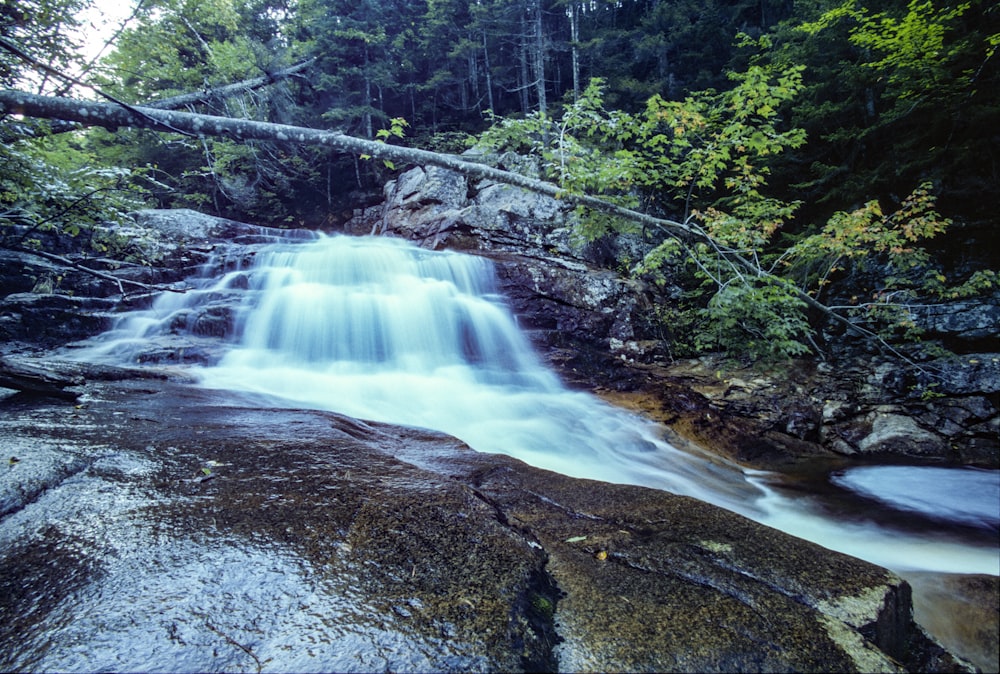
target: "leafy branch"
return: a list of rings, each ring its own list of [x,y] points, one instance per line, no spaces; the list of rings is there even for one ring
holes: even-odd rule
[[[905,355],[887,340],[901,326],[914,335],[911,316],[892,300],[892,290],[928,291],[945,280],[919,244],[944,232],[950,223],[936,212],[930,184],[920,185],[894,213],[884,213],[876,201],[851,213],[837,213],[820,231],[781,251],[776,249],[776,235],[793,217],[798,204],[766,195],[770,161],[788,149],[800,147],[806,140],[802,129],[782,129],[781,109],[802,90],[802,67],[777,70],[753,64],[746,72],[730,75],[736,85],[726,92],[702,91],[675,102],[652,96],[643,113],[634,115],[603,109],[601,80],[593,80],[582,96],[557,119],[536,113],[523,119],[499,120],[480,139],[479,148],[494,152],[515,151],[537,156],[542,176],[556,181],[574,197],[597,194],[614,205],[595,208],[582,198],[578,204],[612,218],[584,214],[576,234],[589,241],[610,233],[634,231],[637,222],[657,240],[632,272],[663,285],[669,269],[690,264],[697,282],[693,322],[702,326],[694,337],[696,346],[746,354],[753,358],[781,358],[805,354],[814,343],[809,311],[820,314],[905,360]],[[825,305],[817,299],[836,274],[865,260],[877,260],[889,270],[878,293],[879,311],[843,310]],[[621,206],[643,203],[661,212],[678,212],[677,220],[632,217],[633,211]],[[980,274],[974,286],[988,288],[992,279]],[[867,328],[869,321],[885,327]]]

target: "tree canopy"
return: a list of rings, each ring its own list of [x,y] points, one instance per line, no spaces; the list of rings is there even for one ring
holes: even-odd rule
[[[143,0],[112,36],[112,49],[96,63],[87,63],[78,48],[80,16],[91,0],[4,1],[0,9],[0,79],[11,90],[110,99],[111,131],[38,124],[11,114],[12,91],[4,96],[1,222],[34,231],[110,220],[138,204],[194,207],[267,224],[332,227],[340,205],[371,196],[400,167],[458,153],[472,145],[537,156],[543,179],[499,177],[566,198],[582,208],[577,234],[584,240],[637,229],[649,250],[629,271],[653,281],[688,275],[689,294],[670,310],[673,324],[694,337],[691,348],[724,348],[754,357],[795,355],[815,346],[816,311],[886,340],[908,332],[907,304],[990,290],[996,283],[988,252],[946,269],[936,239],[946,228],[988,226],[998,188],[998,77],[995,52],[1000,42],[1000,10],[989,2],[940,3],[933,0],[843,0],[710,2],[645,0],[365,0],[359,3],[336,0]],[[143,105],[293,127],[339,143],[297,143],[269,134],[208,133],[136,107]],[[833,282],[870,276],[865,292],[834,312],[823,302]],[[401,143],[444,155],[389,149]],[[47,117],[82,120],[67,110]]]

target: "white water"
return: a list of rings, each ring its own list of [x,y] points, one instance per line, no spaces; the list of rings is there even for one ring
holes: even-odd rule
[[[608,405],[588,394],[568,390],[538,360],[496,289],[491,262],[474,256],[427,251],[393,239],[332,237],[305,244],[276,246],[258,254],[238,318],[239,341],[217,365],[200,371],[204,386],[267,395],[278,404],[327,409],[364,419],[430,428],[452,434],[479,451],[511,455],[533,465],[576,477],[653,487],[711,502],[814,542],[891,568],[1000,574],[1000,557],[996,544],[971,544],[936,532],[914,534],[868,522],[844,521],[822,514],[822,504],[803,498],[792,498],[772,486],[776,476],[746,471],[708,454],[679,450],[663,440],[660,426]],[[155,305],[100,348],[107,354],[150,338],[155,321],[175,324],[184,307]],[[996,529],[1000,509],[959,484],[974,508],[986,508]],[[885,467],[879,483],[909,484],[907,469]],[[231,277],[223,277],[200,292],[209,298],[232,286]],[[865,489],[845,478],[845,486],[864,494]],[[989,479],[997,483],[998,471],[988,471]]]

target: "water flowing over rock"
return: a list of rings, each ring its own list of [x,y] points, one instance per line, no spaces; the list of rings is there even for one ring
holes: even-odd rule
[[[472,186],[459,174],[434,167],[412,169],[385,186],[385,204],[360,211],[346,227],[349,233],[385,233],[405,238],[427,248],[461,250],[487,256],[495,260],[502,288],[521,324],[541,347],[573,349],[601,360],[625,354],[647,356],[646,350],[654,347],[654,335],[649,326],[647,298],[641,284],[597,264],[614,258],[615,250],[608,251],[609,242],[587,245],[573,241],[570,217],[559,200],[488,181]]]
[[[503,291],[519,320],[548,362],[557,368],[564,380],[588,388],[603,388],[661,398],[661,409],[653,411],[694,440],[711,446],[746,464],[768,468],[805,458],[845,456],[901,456],[916,460],[1000,468],[1000,356],[997,352],[998,315],[993,299],[974,306],[960,302],[916,309],[915,321],[948,344],[973,345],[981,352],[931,360],[917,367],[904,367],[897,361],[851,358],[851,367],[816,367],[816,363],[795,364],[761,384],[756,373],[732,384],[719,381],[718,372],[734,370],[733,365],[712,360],[670,363],[653,317],[648,292],[641,284],[614,271],[640,259],[647,249],[640,239],[623,236],[584,245],[571,237],[574,214],[555,199],[487,181],[472,185],[460,174],[433,167],[411,169],[385,187],[385,203],[357,212],[347,227],[352,233],[387,232],[427,247],[466,250],[495,259]]]
[[[0,476],[6,515],[0,522],[0,655],[0,668],[10,670],[503,671],[776,671],[956,671],[963,668],[911,622],[908,584],[883,569],[819,548],[698,501],[648,489],[580,481],[528,467],[508,457],[476,453],[446,435],[365,422],[330,413],[258,408],[260,403],[164,380],[88,384],[80,405],[9,397],[1,402],[0,447],[17,459]]]
[[[451,437],[318,413],[266,410],[279,394],[293,405],[324,406],[303,395],[322,387],[339,392],[345,413],[376,420],[370,401],[420,413],[392,422],[437,427],[437,413],[474,409],[507,421],[493,428],[482,420],[451,430],[479,450],[503,452],[525,438],[537,442],[523,458],[562,452],[561,474],[600,465],[602,481],[659,480],[657,488],[708,499],[699,484],[707,478],[725,506],[783,525],[780,508],[789,500],[763,478],[718,459],[685,464],[696,452],[673,452],[636,417],[610,423],[591,399],[582,404],[526,351],[507,318],[481,324],[477,317],[509,302],[534,343],[591,354],[602,363],[652,356],[639,339],[643,288],[587,261],[598,253],[573,246],[552,222],[564,216],[552,203],[521,204],[516,194],[482,185],[472,190],[445,174],[414,174],[395,207],[356,219],[399,233],[383,216],[409,209],[427,247],[464,243],[494,262],[497,287],[457,272],[447,255],[406,249],[411,261],[385,264],[393,273],[414,264],[437,270],[390,286],[369,277],[318,278],[275,260],[300,254],[281,232],[195,217],[190,236],[175,229],[185,219],[159,213],[140,215],[147,236],[164,244],[164,255],[189,272],[186,293],[150,297],[123,316],[103,315],[119,362],[257,368],[245,389],[269,394],[236,400],[151,379],[115,385],[95,381],[136,377],[136,371],[79,364],[89,383],[76,391],[84,403],[72,409],[16,397],[9,399],[11,461],[3,494],[14,574],[5,581],[17,606],[17,577],[52,601],[17,618],[18,629],[39,625],[18,656],[17,667],[71,668],[79,654],[41,649],[50,632],[86,641],[89,637],[63,631],[70,592],[82,591],[115,618],[110,622],[83,621],[84,631],[121,632],[153,646],[129,660],[114,643],[90,643],[115,668],[141,668],[159,654],[197,643],[191,669],[220,668],[203,655],[223,643],[232,649],[222,667],[373,669],[612,669],[718,671],[731,669],[872,670],[963,668],[910,623],[908,586],[895,575],[690,498],[639,487],[584,481],[527,468],[513,459],[471,452]],[[812,402],[783,409],[770,442],[735,458],[748,465],[776,450],[830,459],[821,444],[826,421],[850,415]],[[129,589],[150,584],[145,568],[167,568],[164,596],[176,599],[178,579],[192,576],[198,593],[151,631],[125,629]],[[691,383],[668,398],[705,423],[754,440],[760,427],[717,414],[740,409],[733,392],[763,389],[767,382],[727,382],[721,396]],[[392,341],[406,332],[452,348],[429,369],[451,373],[422,387],[404,387],[398,363],[424,360]],[[461,387],[442,402],[437,391],[471,381],[519,392],[522,407],[512,415]],[[339,340],[309,343],[309,330],[294,327],[308,313],[341,318]],[[87,502],[72,502],[78,480],[96,495],[102,522],[124,521],[123,530],[78,525]],[[230,614],[245,603],[251,613],[263,604],[281,609],[263,629],[250,615],[220,624],[213,616]],[[62,526],[44,528],[36,521],[55,493],[69,501]],[[75,571],[61,584],[28,549],[65,558]],[[552,440],[530,425],[543,416],[558,417],[578,434]],[[216,559],[230,597],[213,591],[204,560]],[[415,318],[428,312],[446,313],[447,331]],[[242,586],[231,570],[248,565],[261,571]],[[967,420],[996,418],[969,398]],[[53,435],[29,454],[29,428]],[[421,313],[417,288],[439,293]],[[95,531],[123,536],[129,545],[107,545]],[[601,454],[608,432],[629,438]],[[335,275],[344,267],[323,258],[316,268]],[[110,497],[124,483],[138,499]],[[457,204],[471,210],[444,226]],[[300,250],[321,251],[330,241],[318,240]],[[349,370],[356,351],[365,352],[358,371]],[[389,313],[368,313],[368,304],[391,306]],[[563,373],[585,362],[573,355]],[[176,271],[165,271],[159,280],[174,283]],[[66,362],[45,365],[72,374]],[[630,363],[632,377],[648,364]],[[885,375],[878,386],[900,385]]]

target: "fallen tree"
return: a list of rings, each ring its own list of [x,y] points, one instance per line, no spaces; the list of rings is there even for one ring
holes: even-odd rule
[[[737,275],[780,284],[807,307],[842,325],[852,332],[877,342],[881,348],[905,360],[910,360],[874,332],[860,325],[817,300],[811,295],[770,272],[738,251],[719,242],[690,219],[683,222],[657,217],[621,206],[590,195],[568,191],[554,184],[464,158],[358,138],[333,131],[131,105],[118,102],[103,102],[42,96],[15,90],[0,90],[0,114],[72,121],[114,130],[124,127],[146,128],[200,137],[219,136],[241,141],[254,140],[325,147],[338,152],[367,156],[395,163],[438,166],[475,179],[488,179],[559,199],[569,205],[580,206],[628,220],[647,228],[661,231],[681,241],[706,244],[714,250],[721,262],[731,267]]]
[[[277,70],[258,77],[205,90],[162,99],[149,103],[148,107],[167,110],[175,110],[187,106],[230,97],[267,86],[302,72],[314,63],[317,59],[313,58],[288,67]]]
[[[37,95],[15,90],[0,90],[0,113],[78,122],[90,126],[99,126],[113,131],[123,127],[146,128],[198,136],[223,136],[239,141],[255,140],[326,147],[338,151],[401,163],[439,166],[473,178],[493,180],[561,199],[570,204],[583,206],[622,217],[650,227],[670,230],[688,238],[703,240],[707,235],[690,225],[656,217],[619,206],[589,195],[571,193],[553,184],[450,155],[393,145],[346,135],[339,132],[149,107]]]
[[[80,394],[70,389],[84,385],[84,378],[77,375],[65,374],[45,369],[6,358],[0,358],[0,388],[6,388],[34,395],[53,397],[70,400],[78,398]]]
[[[301,73],[313,64],[317,59],[311,58],[294,65],[268,72],[264,75],[221,86],[157,100],[145,104],[146,107],[168,110],[176,110],[189,106],[217,101],[268,86]],[[92,89],[100,96],[114,103],[134,111],[133,107],[99,90],[77,78],[69,76],[39,61],[11,42],[0,38],[0,47],[39,70],[55,77],[66,81],[68,85],[74,85]],[[43,132],[38,129],[22,126],[16,129],[16,133],[3,140],[7,142],[23,137],[35,137],[51,133],[63,133],[80,128],[80,124],[88,124],[67,119],[55,119],[56,125],[52,125]]]

